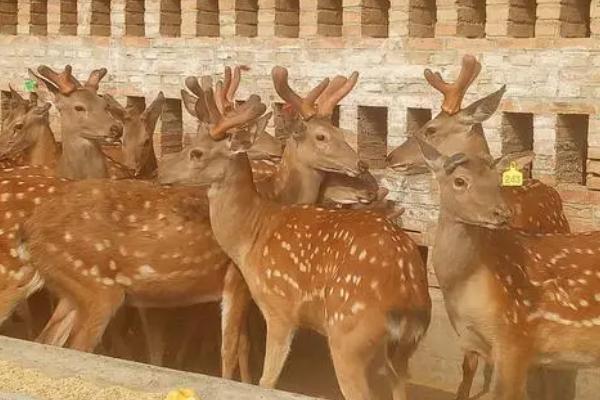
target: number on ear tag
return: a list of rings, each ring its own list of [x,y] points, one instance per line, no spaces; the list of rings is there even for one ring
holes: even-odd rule
[[[503,172],[502,177],[502,186],[523,186],[523,174],[518,168],[515,162],[511,162],[509,168]]]
[[[31,93],[31,92],[35,92],[37,89],[37,81],[36,81],[32,79],[26,79],[24,83],[24,87],[25,91]]]

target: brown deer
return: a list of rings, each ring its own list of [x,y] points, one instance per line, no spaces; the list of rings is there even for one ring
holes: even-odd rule
[[[122,128],[115,120],[111,114],[108,104],[105,99],[97,94],[99,83],[107,71],[104,67],[93,71],[83,86],[72,74],[72,69],[68,64],[62,73],[57,73],[46,66],[40,66],[37,74],[29,70],[30,75],[38,81],[38,93],[43,99],[53,103],[56,107],[60,114],[62,131],[62,153],[56,167],[56,176],[72,179],[98,178],[109,177],[109,167],[101,150],[101,142],[107,140],[116,140],[121,136]]]
[[[270,178],[257,182],[262,194],[279,201],[291,203],[306,202],[313,203],[317,201],[323,181],[336,174],[330,171],[343,170],[347,166],[356,166],[358,159],[356,154],[344,140],[335,127],[330,124],[327,131],[322,130],[323,124],[318,130],[303,128],[290,139],[283,155],[281,163]],[[227,274],[225,289],[223,295],[223,304],[232,306],[225,307],[223,341],[223,377],[232,378],[238,358],[247,358],[247,350],[237,352],[239,340],[244,342],[240,345],[245,347],[245,331],[239,328],[248,306],[249,294],[241,292],[245,286],[240,275],[233,270]],[[331,180],[333,187],[338,189],[337,200],[345,202],[359,202],[374,198],[376,186],[372,181],[367,179],[345,182]],[[204,93],[200,84],[195,77],[188,77],[185,84],[192,94],[182,90],[182,98],[188,112],[199,120],[199,127],[205,131],[207,123],[204,119],[208,112]],[[225,98],[224,93],[230,93],[226,72],[226,81],[216,93],[216,108],[225,115],[233,110],[234,104],[231,98]],[[177,175],[182,172],[175,166],[167,167],[161,170],[163,181],[168,179],[170,172]],[[344,96],[352,89],[353,85],[339,86],[337,93],[329,88],[328,96],[335,95],[341,100],[341,90],[345,91]],[[244,382],[250,382],[249,373],[246,366],[241,373]],[[320,107],[324,118],[333,111]],[[200,134],[201,142],[212,141],[204,134]],[[249,152],[249,156],[256,156],[257,150]],[[243,298],[247,302],[233,301],[237,298]],[[240,77],[237,68],[233,75]],[[161,339],[157,338],[152,342],[161,343]],[[253,146],[260,146],[264,141],[260,141]],[[337,77],[338,83],[346,78]],[[347,185],[343,192],[340,185]],[[323,102],[326,98],[324,94],[320,98]],[[233,80],[239,85],[239,78]],[[322,85],[323,92],[328,86]],[[259,138],[267,134],[259,133]],[[157,355],[155,361],[163,356]],[[211,83],[205,81],[203,86]],[[170,162],[167,158],[165,165]]]
[[[598,337],[600,333],[600,298],[597,294],[598,266],[600,232],[574,233],[528,233],[507,227],[511,210],[501,194],[498,176],[498,165],[488,157],[474,156],[458,153],[448,157],[443,155],[424,141],[421,145],[426,160],[435,175],[440,187],[441,209],[433,255],[433,263],[444,297],[448,313],[463,346],[482,355],[493,362],[496,375],[494,400],[520,400],[525,398],[525,383],[528,369],[535,364],[557,368],[574,368],[599,365],[600,353]]]
[[[477,119],[487,117],[490,109],[496,109],[505,89],[503,89],[462,109],[461,105],[464,95],[481,70],[481,66],[473,56],[467,55],[463,59],[461,71],[455,83],[445,83],[440,74],[425,70],[425,77],[430,84],[444,95],[442,111],[422,128],[419,133],[423,139],[437,148],[442,154],[449,155],[459,152],[470,154],[489,154],[489,149],[481,125]],[[534,179],[529,179],[520,187],[502,187],[501,191],[506,201],[513,209],[510,226],[531,232],[560,232],[565,233],[570,231],[569,225],[563,211],[562,201],[555,189]],[[420,151],[415,137],[409,137],[406,142],[388,154],[388,166],[396,170],[409,174],[427,171],[427,165]],[[467,354],[463,363],[463,380],[458,390],[458,400],[467,400],[478,364],[477,354]],[[556,375],[543,384],[549,385],[573,382],[575,377],[572,373],[569,377],[565,372],[564,379]],[[486,365],[484,392],[491,384],[491,367]],[[530,162],[525,158],[521,158],[522,163]]]
[[[261,386],[274,387],[285,361],[296,329],[304,325],[327,336],[340,385],[346,399],[371,399],[371,392],[367,379],[367,369],[372,365],[383,369],[389,377],[395,399],[405,399],[406,372],[408,360],[427,328],[429,322],[431,302],[428,293],[425,267],[415,244],[403,231],[383,217],[375,217],[370,210],[326,210],[318,207],[281,205],[260,197],[253,182],[249,162],[245,152],[253,140],[253,131],[250,136],[214,129],[210,132],[215,139],[227,142],[228,151],[215,152],[198,147],[191,151],[199,157],[193,161],[213,170],[208,176],[213,182],[209,194],[211,224],[218,242],[238,266],[267,323],[267,350]],[[256,95],[247,101],[257,115],[262,114],[266,108]],[[217,115],[212,118],[218,128],[221,117]],[[231,224],[237,220],[236,228]]]
[[[54,166],[59,152],[53,133],[49,125],[49,111],[51,104],[45,103],[39,107],[37,94],[32,92],[29,100],[25,100],[21,95],[10,86],[10,99],[8,116],[3,122],[0,140],[0,160],[3,160],[3,167],[6,168],[21,164],[25,165]]]

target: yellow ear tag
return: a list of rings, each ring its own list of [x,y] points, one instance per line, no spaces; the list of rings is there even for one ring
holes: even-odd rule
[[[200,397],[193,391],[195,390],[190,389],[182,388],[184,389],[179,389],[169,392],[165,400],[200,400]]]
[[[518,168],[515,162],[511,162],[508,169],[502,173],[502,186],[523,186],[523,174]]]

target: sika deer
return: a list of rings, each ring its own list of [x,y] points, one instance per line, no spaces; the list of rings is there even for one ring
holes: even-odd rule
[[[524,398],[527,369],[533,364],[557,368],[574,368],[600,365],[600,297],[598,293],[600,232],[532,234],[505,228],[510,218],[510,209],[501,195],[496,167],[489,159],[458,154],[447,158],[425,143],[421,143],[423,152],[440,186],[441,208],[435,245],[433,251],[433,264],[446,302],[447,310],[462,343],[469,350],[483,355],[493,361],[496,373],[494,400],[520,400]]]
[[[489,149],[480,122],[490,114],[490,110],[495,110],[504,92],[504,88],[489,96],[461,109],[461,105],[464,95],[481,70],[481,66],[473,56],[465,55],[457,82],[450,84],[444,82],[440,74],[425,70],[425,77],[430,84],[444,95],[441,113],[423,127],[418,134],[425,140],[436,147],[442,154],[449,155],[459,152],[470,154],[489,154]],[[560,232],[565,233],[570,231],[568,222],[563,212],[562,202],[556,190],[536,180],[526,180],[522,187],[502,187],[501,191],[506,201],[513,209],[510,226],[532,232]],[[393,169],[408,173],[419,173],[428,169],[419,148],[416,137],[409,137],[406,142],[391,152],[388,157],[388,165]],[[458,400],[467,400],[478,364],[476,354],[467,354],[463,363],[463,380],[458,391]],[[562,377],[556,375],[549,384],[568,384],[574,381],[575,375]],[[490,366],[487,366],[484,387],[486,392],[491,380]]]
[[[496,109],[504,92],[504,88],[462,109],[461,102],[470,84],[474,81],[481,70],[481,66],[473,56],[465,55],[458,80],[451,84],[444,82],[440,74],[425,70],[425,77],[430,84],[445,96],[441,112],[421,129],[419,134],[429,143],[436,147],[442,154],[449,155],[459,152],[470,154],[490,154],[481,124],[477,120],[489,108]],[[549,232],[569,232],[568,223],[562,211],[562,203],[558,194],[554,189],[534,180],[530,180],[522,187],[503,187],[502,191],[510,205],[514,205],[512,225],[527,230]],[[408,173],[417,173],[427,171],[426,163],[418,148],[416,138],[410,137],[404,143],[389,154],[387,160],[388,166],[395,170]],[[547,210],[542,211],[538,205],[544,203]]]
[[[416,246],[405,233],[384,218],[373,218],[371,211],[329,210],[307,206],[282,206],[259,197],[253,184],[250,166],[245,151],[253,139],[234,134],[227,139],[229,151],[211,152],[192,161],[214,168],[209,196],[211,224],[217,240],[240,269],[253,297],[267,321],[267,350],[261,386],[274,387],[286,359],[295,330],[301,326],[309,327],[327,336],[340,385],[346,399],[371,399],[366,372],[371,363],[384,369],[391,381],[394,399],[405,399],[406,372],[408,360],[428,326],[431,306],[427,286],[426,271]],[[247,101],[260,114],[265,108],[256,96]],[[210,133],[217,139],[223,139],[227,132],[214,130]],[[204,154],[200,148],[193,150],[196,155]]]
[[[115,140],[121,136],[122,128],[114,119],[111,114],[106,100],[97,94],[98,84],[107,72],[104,68],[93,71],[83,87],[72,74],[72,69],[68,64],[62,73],[57,73],[46,66],[40,66],[38,70],[39,76],[30,70],[30,75],[38,81],[38,88],[40,97],[55,104],[61,116],[62,138],[62,152],[56,170],[57,176],[72,179],[98,178],[109,177],[109,168],[100,147],[100,142],[106,140]]]
[[[201,189],[185,188],[161,189],[145,183],[95,180],[70,183],[68,195],[45,202],[29,221],[32,259],[49,288],[65,301],[49,324],[44,337],[57,343],[66,338],[71,348],[90,351],[95,347],[110,318],[127,296],[128,303],[143,307],[174,307],[216,300],[221,297],[225,267],[229,261],[212,239],[205,199]],[[222,121],[216,129],[229,129],[255,119],[252,108],[242,107]],[[165,247],[156,247],[156,240],[161,240]],[[57,206],[62,212],[46,212]],[[261,131],[266,123],[264,118],[259,122]],[[184,152],[185,155],[195,156],[195,152]]]
[[[32,93],[29,100],[25,100],[10,86],[11,97],[9,113],[2,127],[2,134],[0,138],[0,158],[3,162],[3,167],[6,168],[17,165],[25,165],[54,166],[58,155],[58,147],[49,125],[49,115],[50,103],[45,103],[39,107],[37,103],[37,95]]]

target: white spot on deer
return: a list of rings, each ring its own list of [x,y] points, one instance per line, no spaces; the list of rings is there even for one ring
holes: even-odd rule
[[[5,219],[11,219],[12,217],[12,212],[8,211],[6,211],[5,214]]]
[[[166,218],[166,216],[164,214],[160,213],[159,213],[157,217],[158,220],[162,220]]]
[[[115,282],[113,279],[104,277],[106,278],[104,278],[101,279],[102,284],[103,284],[107,286],[113,286]]]
[[[132,214],[131,213],[128,217],[128,221],[132,223],[134,223],[138,220],[137,219],[136,215]]]
[[[352,305],[351,309],[351,313],[356,314],[361,311],[366,309],[366,307],[364,303],[360,302],[356,302]]]
[[[580,279],[576,279],[578,280],[576,281],[582,285],[586,285],[588,283],[586,279],[582,278],[578,278]]]
[[[267,269],[266,272],[267,278],[270,279],[271,279],[272,275],[272,271],[271,269]]]
[[[286,250],[291,250],[291,246],[290,243],[289,243],[285,241],[281,241],[281,247]]]
[[[329,233],[326,233],[322,240],[324,241],[322,242],[324,242],[328,241],[329,237]]]
[[[54,186],[50,186],[47,191],[50,194],[54,193],[55,191],[56,193],[56,188]]]
[[[276,277],[281,277],[281,272],[278,270],[274,270],[273,272],[273,276]]]
[[[95,276],[99,276],[99,269],[98,265],[93,265],[91,269],[90,267],[89,273],[90,271],[90,275]]]
[[[263,249],[263,256],[267,256],[269,254],[269,250],[268,245],[265,245]]]
[[[350,255],[355,255],[356,251],[357,251],[357,247],[356,245],[352,245],[350,249]]]
[[[362,250],[358,257],[359,261],[363,261],[367,256],[367,254],[366,250]]]
[[[587,300],[583,299],[579,301],[579,304],[583,307],[587,307],[589,306],[589,302]]]
[[[71,236],[70,232],[65,232],[64,237],[65,242],[71,242],[73,239],[72,234]]]
[[[11,196],[11,193],[3,193],[1,194],[0,195],[0,201],[3,202],[7,202]]]
[[[35,197],[33,200],[34,204],[38,205],[42,203],[42,199],[39,197]]]
[[[2,264],[0,264],[0,274],[6,274],[6,267]]]
[[[83,266],[84,264],[82,260],[78,259],[77,259],[73,261],[73,264],[76,269],[77,269]]]
[[[114,271],[115,270],[117,269],[117,265],[115,261],[111,259],[110,261],[109,259],[109,269]]]
[[[123,256],[125,257],[129,254],[128,253],[126,249],[123,245],[120,245],[118,251],[119,249],[119,253]]]
[[[133,256],[137,258],[143,258],[147,256],[147,253],[139,251],[135,250],[137,251],[134,251]]]
[[[154,275],[156,272],[156,270],[149,265],[148,264],[144,264],[137,269],[141,277],[146,277]]]
[[[132,282],[132,280],[128,277],[120,273],[117,273],[115,277],[115,279],[116,283],[117,283],[124,286],[131,286]]]
[[[145,209],[149,209],[151,206],[151,202],[149,201],[145,201],[144,203],[144,207]]]

